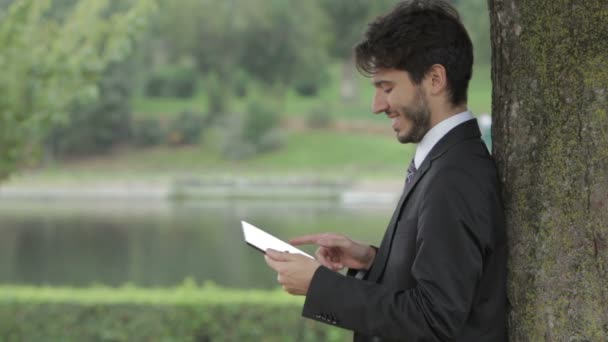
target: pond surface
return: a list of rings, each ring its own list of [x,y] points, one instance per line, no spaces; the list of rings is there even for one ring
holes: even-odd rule
[[[245,220],[285,240],[300,235],[327,231],[347,234],[355,239],[378,245],[394,208],[392,204],[375,207],[345,207],[335,202],[311,201],[296,202],[274,201],[259,202],[247,201],[181,203],[157,202],[18,202],[1,201],[0,206],[0,284],[83,286],[98,284],[118,286],[128,283],[144,287],[164,287],[180,284],[188,277],[201,284],[209,280],[219,285],[235,288],[276,288],[276,276],[266,265],[261,254],[243,242],[240,220]],[[302,248],[312,254],[315,247]]]

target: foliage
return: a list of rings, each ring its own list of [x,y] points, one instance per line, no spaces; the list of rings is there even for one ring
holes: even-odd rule
[[[56,156],[71,156],[86,155],[106,152],[118,143],[127,141],[130,137],[131,108],[130,104],[132,84],[131,79],[130,64],[124,63],[118,64],[114,63],[109,66],[98,83],[99,95],[97,99],[92,102],[77,103],[73,104],[67,122],[57,123],[45,140],[46,150]]]
[[[333,57],[344,60],[350,57],[352,53],[352,48],[361,37],[366,27],[366,23],[370,13],[371,7],[373,2],[366,0],[352,0],[346,1],[324,0],[319,0],[326,14],[330,18],[329,22],[331,25],[330,32],[332,32],[331,39],[328,43],[328,48]]]
[[[271,104],[259,101],[253,101],[248,104],[245,114],[233,114],[223,122],[223,129],[227,131],[224,137],[222,148],[222,152],[223,156],[229,159],[244,159],[259,153],[268,152],[279,148],[283,143],[283,137],[279,131],[279,112]]]
[[[298,69],[295,77],[293,83],[294,88],[297,94],[307,97],[313,97],[317,96],[322,88],[327,86],[330,82],[329,72],[327,66],[323,68],[317,68],[313,71],[305,69]]]
[[[329,105],[324,105],[322,106],[316,107],[312,109],[307,118],[307,125],[311,128],[326,128],[330,126],[332,122],[332,117],[330,111]]]
[[[247,142],[255,144],[259,144],[265,135],[267,135],[279,126],[279,113],[269,104],[259,101],[253,101],[248,106],[242,133],[243,139]]]
[[[228,111],[228,94],[223,84],[217,74],[213,73],[207,77],[206,84],[207,106],[207,114],[206,118],[207,120],[206,125],[215,125],[221,117]]]
[[[351,336],[349,332],[301,318],[302,298],[289,296],[282,292],[254,290],[250,291],[228,290],[209,285],[201,287],[188,283],[174,289],[141,289],[129,287],[115,289],[102,287],[85,289],[59,288],[4,287],[0,289],[3,295],[0,299],[0,335],[11,341],[27,341],[50,340],[72,341],[95,340],[130,341],[166,340],[183,341],[344,341]]]
[[[107,17],[105,13],[111,1],[104,0],[81,0],[70,9],[63,20],[59,21],[46,14],[53,5],[53,0],[20,0],[12,3],[0,22],[0,67],[3,71],[0,76],[0,179],[6,178],[25,159],[30,156],[29,152],[34,148],[52,123],[66,119],[66,108],[76,99],[95,97],[97,77],[111,61],[122,60],[132,49],[132,40],[141,29],[153,7],[152,0],[132,0],[128,9]]]
[[[249,88],[251,85],[252,81],[249,75],[248,75],[244,70],[240,69],[236,71],[232,80],[232,91],[237,97],[242,98],[246,97],[248,93]]]
[[[149,55],[159,57],[154,63],[171,64],[183,57],[193,55],[202,74],[215,73],[223,84],[239,84],[243,71],[251,78],[266,85],[272,86],[277,84],[292,85],[299,76],[318,73],[319,66],[328,63],[324,45],[327,35],[324,22],[325,18],[316,1],[305,1],[289,0],[279,1],[253,0],[238,0],[221,2],[206,0],[183,0],[178,2],[174,1],[164,1],[161,5],[161,15],[156,17],[149,36],[159,42],[149,45],[150,50]]]
[[[146,82],[144,90],[146,96],[151,97],[166,97],[170,91],[168,83],[170,83],[166,79],[164,73],[159,70],[154,70],[156,71],[151,72]]]
[[[164,141],[165,137],[165,133],[159,120],[155,118],[138,118],[132,122],[132,141],[136,144],[134,145],[145,147],[159,145]]]
[[[202,135],[205,121],[203,115],[190,110],[185,110],[179,114],[176,118],[174,118],[169,127],[167,140],[170,145],[175,145],[194,144],[198,143]]]
[[[490,25],[488,8],[488,4],[486,0],[469,0],[465,1],[459,1],[456,5],[462,20],[465,25],[473,43],[474,49],[475,63],[480,64],[489,64],[491,60],[490,31]]]
[[[145,95],[151,97],[167,97],[188,98],[192,98],[197,89],[197,70],[192,64],[184,63],[173,66],[167,66],[154,70],[148,77],[145,87]]]
[[[322,50],[324,36],[320,30],[325,25],[320,21],[323,16],[314,2],[294,1],[275,2],[273,7],[259,5],[256,16],[264,18],[260,25],[260,19],[252,15],[246,16],[247,30],[242,32],[243,48],[239,61],[246,71],[257,79],[269,85],[280,84],[293,84],[301,75],[318,73],[319,65],[326,64],[326,57]]]

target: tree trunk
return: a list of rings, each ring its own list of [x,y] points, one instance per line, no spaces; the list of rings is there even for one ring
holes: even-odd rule
[[[355,66],[355,62],[354,55],[352,55],[344,60],[342,66],[342,73],[340,89],[341,98],[344,103],[352,102],[357,98],[358,92],[358,74]]]
[[[492,31],[493,133],[493,148],[501,180],[510,242],[508,296],[512,305],[509,320],[511,341],[608,341],[608,1],[602,0],[489,0]]]

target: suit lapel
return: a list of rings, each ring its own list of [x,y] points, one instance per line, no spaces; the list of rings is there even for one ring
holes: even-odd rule
[[[380,279],[385,269],[390,252],[397,224],[408,198],[410,194],[431,166],[432,161],[438,158],[452,147],[458,143],[468,139],[479,138],[481,135],[476,119],[467,121],[455,127],[442,138],[433,148],[425,159],[412,180],[404,189],[403,193],[394,212],[375,259],[369,275],[368,280],[376,282]]]
[[[392,243],[396,227],[408,197],[416,185],[428,170],[430,166],[429,162],[425,161],[416,172],[414,177],[410,183],[406,185],[394,212],[380,247],[378,250],[378,254],[369,275],[368,279],[371,281],[375,281],[380,278],[385,268],[392,245]]]

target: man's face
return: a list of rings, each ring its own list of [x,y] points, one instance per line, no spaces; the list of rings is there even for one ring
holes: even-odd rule
[[[380,69],[373,75],[373,81],[375,88],[375,93],[372,106],[372,111],[376,114],[385,113],[388,117],[392,119],[392,127],[396,134],[398,140],[402,143],[417,143],[421,141],[425,134],[429,131],[431,123],[431,115],[424,90],[421,85],[415,85],[411,80],[408,73],[404,71],[392,69]]]

